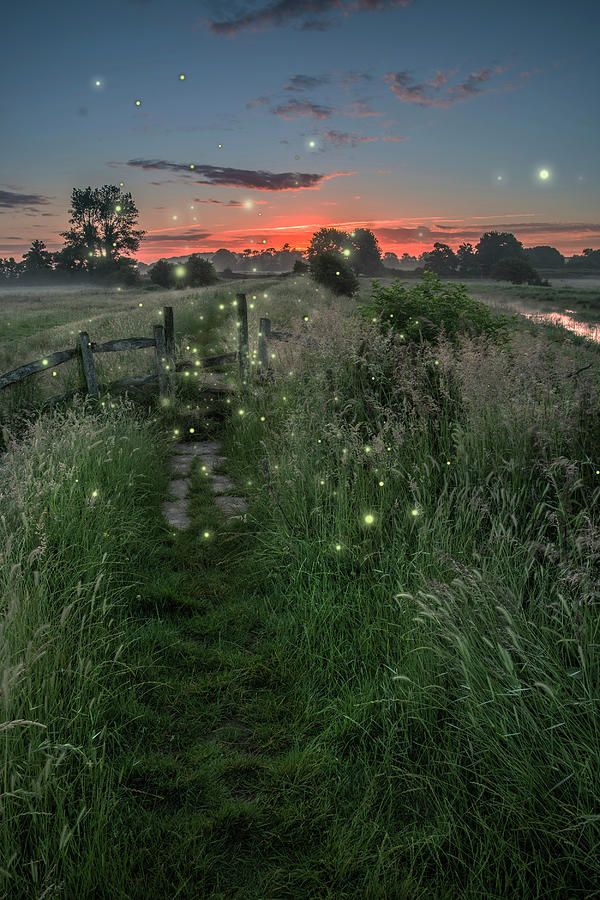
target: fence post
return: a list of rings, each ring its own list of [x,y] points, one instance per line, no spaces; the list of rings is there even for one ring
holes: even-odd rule
[[[98,398],[99,391],[93,355],[90,345],[90,340],[87,332],[79,332],[78,347],[82,370],[88,395],[93,398]]]
[[[247,384],[249,373],[249,344],[248,325],[247,302],[246,293],[238,293],[237,296],[238,340],[239,355],[240,375],[243,387]]]
[[[156,367],[158,379],[159,396],[160,400],[169,398],[169,383],[166,369],[167,355],[165,335],[165,328],[161,325],[154,325],[153,334],[154,332]]]
[[[268,342],[271,331],[271,319],[261,317],[259,323],[258,347],[259,367],[260,374],[264,377],[268,374],[269,369]]]
[[[175,393],[176,383],[176,349],[173,307],[167,306],[163,308],[164,331],[165,335],[167,372],[167,376],[169,385],[169,392],[173,398]]]

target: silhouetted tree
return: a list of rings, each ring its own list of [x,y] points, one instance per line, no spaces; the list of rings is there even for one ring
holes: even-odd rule
[[[56,251],[53,255],[54,259],[54,270],[59,273],[70,272],[80,272],[86,269],[87,263],[84,248],[66,244],[60,251]]]
[[[489,275],[493,266],[501,260],[508,258],[524,258],[523,245],[512,233],[508,233],[492,231],[484,233],[476,246],[477,259],[483,275]]]
[[[568,268],[577,269],[600,270],[600,249],[585,248],[581,255],[575,255],[570,258],[567,263]]]
[[[294,274],[302,274],[306,273],[309,269],[309,265],[304,261],[298,258],[294,263],[292,270]]]
[[[500,260],[492,266],[490,275],[497,280],[509,281],[515,284],[521,284],[525,283],[534,284],[542,284],[538,273],[525,258],[516,257],[512,258],[508,257]]]
[[[51,272],[53,264],[53,255],[48,251],[45,243],[41,240],[34,240],[31,245],[30,249],[23,255],[23,274],[32,277],[39,276]]]
[[[174,282],[174,265],[170,264],[164,259],[159,259],[153,266],[150,271],[150,279],[153,283],[165,288],[173,286]]]
[[[469,276],[480,274],[480,267],[477,255],[471,243],[462,243],[459,247],[456,254],[458,263],[458,271],[460,275]]]
[[[119,257],[136,251],[145,232],[136,228],[139,213],[131,194],[122,191],[118,186],[106,185],[98,188],[73,189],[71,203],[69,220],[71,228],[62,234],[68,247],[72,248],[86,259],[88,268],[99,270],[110,270]]]
[[[331,252],[342,252],[344,248],[351,249],[349,236],[344,232],[332,227],[323,227],[313,234],[307,253],[308,259],[310,261],[319,254]]]
[[[24,267],[23,262],[17,262],[13,257],[1,259],[0,262],[0,276],[4,280],[16,280],[22,274]]]
[[[450,275],[455,274],[458,266],[458,259],[456,255],[449,245],[439,242],[435,242],[432,251],[423,254],[423,261],[427,269],[439,275]]]
[[[352,296],[358,289],[359,283],[352,268],[342,256],[334,251],[327,251],[316,255],[311,259],[310,266],[311,274],[315,281],[331,290],[334,294]]]
[[[352,253],[349,260],[356,273],[369,276],[378,275],[382,270],[382,254],[376,237],[370,229],[358,228],[350,236]]]
[[[556,248],[546,245],[541,245],[530,248],[525,248],[524,253],[526,258],[533,267],[544,268],[562,268],[565,262],[565,258]]]
[[[184,280],[186,285],[192,287],[199,287],[211,285],[217,283],[219,279],[213,264],[198,254],[193,254],[189,256],[185,269],[186,272]]]
[[[383,258],[383,262],[386,267],[393,268],[399,268],[400,262],[396,253],[388,251],[384,254]]]

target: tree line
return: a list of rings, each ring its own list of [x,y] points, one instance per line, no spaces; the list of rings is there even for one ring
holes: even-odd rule
[[[280,250],[268,246],[259,250],[248,248],[238,253],[222,248],[211,254],[191,254],[182,266],[161,258],[150,270],[150,280],[163,287],[199,286],[216,282],[218,271],[224,274],[305,271],[320,272],[350,293],[358,275],[377,276],[391,270],[428,270],[442,276],[490,277],[515,283],[544,284],[537,269],[573,272],[600,271],[600,249],[586,249],[580,254],[567,259],[555,248],[547,245],[525,248],[513,233],[492,231],[484,233],[475,245],[465,242],[455,251],[447,243],[435,242],[432,249],[414,257],[405,252],[400,258],[393,252],[382,253],[378,240],[371,230],[362,227],[349,232],[326,226],[314,233],[307,251],[292,248],[287,242]],[[34,240],[20,261],[11,258],[0,259],[0,282],[14,279],[35,280],[80,277],[117,280],[127,284],[136,284],[141,278],[133,255],[139,248],[145,232],[138,228],[139,212],[131,194],[114,185],[98,187],[73,188],[69,213],[69,228],[61,234],[65,243],[59,251],[51,252],[42,240]]]

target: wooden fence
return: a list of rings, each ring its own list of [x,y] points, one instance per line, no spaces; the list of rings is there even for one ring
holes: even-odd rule
[[[73,359],[78,359],[81,373],[81,389],[57,399],[63,399],[80,392],[97,399],[101,392],[108,392],[157,383],[159,398],[173,400],[176,396],[176,372],[199,368],[212,369],[228,363],[238,362],[241,385],[245,386],[250,379],[251,369],[249,343],[247,299],[245,293],[238,293],[237,298],[238,349],[233,352],[192,360],[177,360],[173,308],[169,306],[163,308],[163,323],[154,325],[152,337],[134,337],[111,340],[99,344],[91,341],[87,332],[80,332],[76,347],[52,353],[45,357],[23,365],[0,376],[0,391],[41,372],[49,371]],[[153,373],[123,378],[103,386],[98,381],[94,356],[99,353],[120,352],[154,348],[155,365]],[[263,377],[270,372],[268,345],[271,340],[287,341],[293,338],[292,333],[272,331],[270,318],[261,318],[259,326],[257,372]],[[223,393],[230,389],[227,385],[206,385],[206,393]]]

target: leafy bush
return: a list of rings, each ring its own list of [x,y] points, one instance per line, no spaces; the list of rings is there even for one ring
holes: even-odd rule
[[[186,271],[185,282],[187,286],[194,287],[200,287],[212,285],[219,281],[215,268],[212,263],[197,254],[192,254],[189,258],[186,267]]]
[[[309,265],[305,262],[303,260],[297,259],[294,263],[292,271],[295,274],[303,274],[309,271]]]
[[[173,272],[174,266],[163,259],[159,259],[155,264],[150,271],[150,278],[153,283],[158,285],[161,287],[170,287],[173,282]]]
[[[326,251],[319,254],[312,259],[310,266],[311,275],[316,282],[331,290],[336,295],[352,296],[358,290],[359,282],[350,265],[345,261],[343,257],[334,251]]]
[[[406,288],[398,281],[384,288],[377,280],[373,282],[371,302],[358,308],[362,315],[372,320],[378,320],[400,332],[407,341],[437,341],[442,334],[454,341],[460,333],[494,336],[502,333],[506,326],[506,319],[493,315],[485,304],[469,296],[466,285],[444,283],[436,274],[425,271],[417,284]]]
[[[525,259],[513,257],[500,260],[491,269],[491,277],[497,280],[508,281],[514,284],[521,284],[526,283],[539,285],[542,283],[538,273],[529,262]]]

